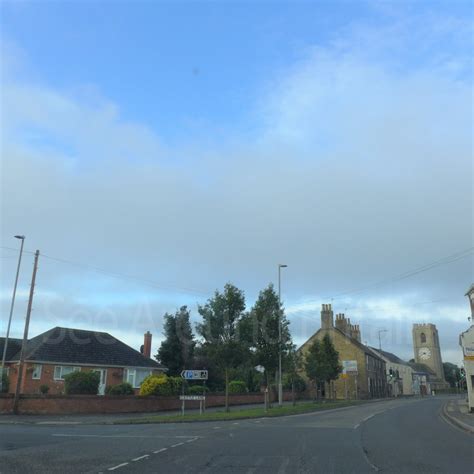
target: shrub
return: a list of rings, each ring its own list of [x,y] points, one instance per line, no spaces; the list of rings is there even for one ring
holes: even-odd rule
[[[100,381],[100,377],[99,373],[91,371],[86,372],[73,372],[69,374],[64,377],[65,383],[65,394],[86,394],[95,395],[98,393],[98,389]]]
[[[170,385],[171,394],[174,395],[178,395],[180,394],[182,390],[183,380],[181,377],[171,376],[169,377],[168,378],[168,382]]]
[[[151,375],[145,378],[141,385],[140,390],[140,395],[143,396],[158,395],[163,396],[172,395],[172,386],[168,378],[165,374],[160,374],[158,375]]]
[[[287,375],[283,377],[283,388],[286,390],[291,390],[292,388],[292,382],[293,380],[295,392],[304,392],[306,389],[306,383],[304,379],[299,375],[295,374],[293,377]]]
[[[191,395],[202,395],[204,391],[205,392],[207,393],[209,390],[210,389],[206,386],[197,385],[193,385],[188,388],[187,393]]]
[[[2,393],[8,393],[9,387],[9,379],[8,375],[4,372],[2,375]]]
[[[232,394],[236,394],[245,393],[247,390],[245,383],[245,382],[238,380],[234,380],[229,382],[229,393]]]
[[[46,395],[49,391],[49,386],[45,384],[44,384],[39,387],[39,389],[41,394]]]
[[[131,384],[126,382],[111,386],[107,386],[105,392],[108,395],[134,395],[134,390]]]

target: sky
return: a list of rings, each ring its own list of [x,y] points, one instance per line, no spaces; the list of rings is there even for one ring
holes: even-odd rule
[[[439,2],[321,1],[274,2],[8,1],[1,2],[0,328],[3,336],[6,329],[19,246],[14,234],[26,236],[11,336],[21,338],[35,248],[41,251],[30,331],[31,336],[55,326],[107,331],[138,349],[147,330],[153,332],[153,353],[162,338],[163,314],[188,304],[194,323],[200,319],[196,309],[229,281],[244,290],[249,309],[264,286],[277,283],[277,264],[288,264],[282,271],[282,296],[294,340],[299,346],[319,328],[321,303],[332,303],[335,313],[343,313],[361,326],[362,340],[376,347],[380,329],[383,348],[407,359],[413,357],[411,330],[413,323],[430,322],[437,324],[444,361],[461,363],[458,335],[468,327],[469,305],[464,293],[474,280],[473,267],[472,65],[473,27],[472,3],[461,1]]]

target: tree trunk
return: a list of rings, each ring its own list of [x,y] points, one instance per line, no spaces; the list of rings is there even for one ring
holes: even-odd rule
[[[228,370],[226,367],[225,372],[225,411],[227,412],[231,411],[229,409],[229,385],[228,374]]]

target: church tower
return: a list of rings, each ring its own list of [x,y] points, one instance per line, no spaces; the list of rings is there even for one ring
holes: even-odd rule
[[[439,340],[437,328],[434,324],[429,323],[425,324],[413,324],[413,340],[414,356],[415,362],[427,365],[436,375],[437,380],[445,384],[444,373],[441,356]]]

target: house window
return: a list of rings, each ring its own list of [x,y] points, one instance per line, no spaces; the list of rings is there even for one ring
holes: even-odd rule
[[[426,337],[425,333],[421,333],[420,335],[420,339],[421,343],[426,343]]]
[[[32,378],[34,380],[39,380],[41,377],[42,369],[42,365],[40,364],[35,364],[33,365]]]
[[[4,367],[3,370],[3,372],[8,378],[9,374],[9,367]]]
[[[143,381],[147,376],[151,375],[152,371],[149,369],[126,369],[124,373],[124,381],[131,384],[133,388],[140,388]]]
[[[63,366],[55,366],[54,373],[54,380],[64,380],[64,376],[74,372],[82,371],[80,367],[64,366]]]

